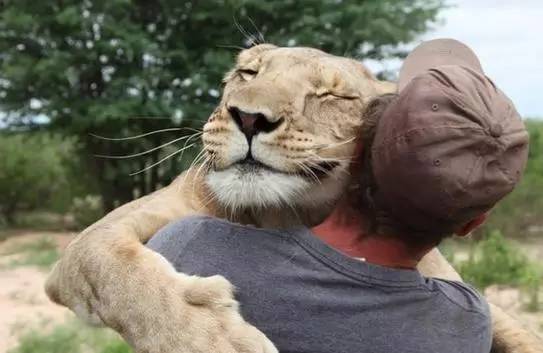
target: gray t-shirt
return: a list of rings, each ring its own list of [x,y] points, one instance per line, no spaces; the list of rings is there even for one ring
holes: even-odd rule
[[[199,216],[186,218],[168,225],[150,240],[148,246],[162,254],[181,272],[203,276],[223,275],[237,287],[237,295],[244,318],[265,333],[282,353],[489,353],[491,344],[491,324],[488,306],[480,294],[466,284],[422,277],[417,271],[391,269],[366,263],[347,256],[326,245],[306,228],[283,231],[255,228],[208,217]]]

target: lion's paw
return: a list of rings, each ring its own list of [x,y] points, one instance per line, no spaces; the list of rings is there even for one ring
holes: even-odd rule
[[[104,327],[105,323],[101,319],[97,313],[92,312],[88,310],[88,306],[80,303],[77,303],[73,305],[72,309],[76,316],[83,321],[89,325],[99,327]]]
[[[246,323],[233,329],[231,333],[232,337],[232,343],[236,351],[240,353],[278,353],[277,349],[269,339],[260,331],[256,328]]]
[[[54,266],[45,283],[44,289],[50,300],[57,304],[69,307],[76,315],[80,319],[90,325],[100,327],[105,325],[99,315],[91,309],[90,303],[96,301],[92,297],[92,291],[90,285],[83,280],[83,276],[71,276],[61,272],[65,270],[58,261]],[[77,291],[72,290],[74,287],[80,289]],[[74,295],[71,293],[77,293],[80,295]],[[75,284],[72,281],[77,280]]]
[[[195,276],[192,278],[192,282],[186,289],[184,293],[184,297],[187,303],[194,305],[203,305],[226,306],[228,307],[237,306],[237,303],[234,298],[234,286],[226,279],[222,276],[216,275],[209,277],[199,277]]]

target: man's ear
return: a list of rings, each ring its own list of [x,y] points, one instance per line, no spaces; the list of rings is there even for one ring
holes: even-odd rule
[[[484,213],[472,220],[466,224],[459,230],[455,232],[456,235],[462,237],[467,235],[485,222],[488,216],[488,213]]]

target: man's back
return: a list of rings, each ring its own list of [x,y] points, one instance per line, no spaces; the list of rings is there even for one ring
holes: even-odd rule
[[[478,293],[464,284],[424,278],[416,271],[390,269],[369,264],[346,256],[329,247],[305,229],[287,231],[265,230],[233,224],[225,221],[206,217],[191,217],[169,225],[150,241],[149,247],[163,254],[181,272],[203,276],[222,274],[237,287],[237,295],[244,318],[265,333],[283,353],[332,353],[449,352],[476,353],[489,352],[491,340],[491,324],[487,305]]]

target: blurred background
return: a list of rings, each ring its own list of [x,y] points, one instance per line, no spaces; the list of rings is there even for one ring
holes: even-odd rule
[[[543,332],[543,316],[540,296],[543,278],[543,130],[543,106],[538,102],[543,69],[538,60],[543,56],[543,43],[539,37],[543,3],[539,0],[500,1],[496,0],[288,0],[280,1],[246,0],[53,0],[49,1],[1,0],[0,13],[0,353],[109,353],[130,352],[130,348],[110,331],[86,328],[64,309],[49,303],[41,291],[47,271],[74,234],[113,208],[167,184],[190,164],[201,148],[196,134],[221,96],[221,79],[241,49],[263,41],[283,46],[309,46],[360,60],[379,77],[394,80],[404,55],[421,40],[448,36],[464,41],[477,52],[488,75],[511,97],[526,120],[531,137],[531,149],[527,171],[519,188],[495,209],[488,223],[468,241],[444,243],[443,250],[466,279],[537,332]],[[175,153],[182,147],[187,147],[182,154]],[[103,156],[123,156],[127,158],[107,158]]]

